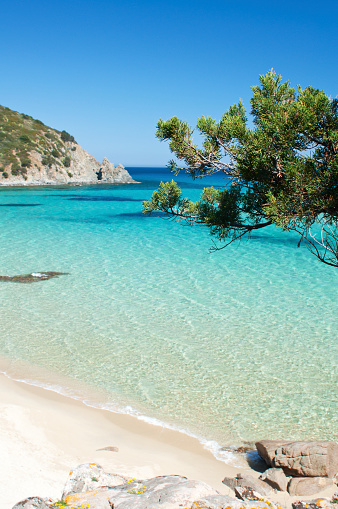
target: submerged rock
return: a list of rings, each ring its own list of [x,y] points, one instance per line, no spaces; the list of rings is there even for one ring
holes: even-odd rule
[[[39,281],[47,280],[60,275],[67,275],[70,273],[57,272],[50,271],[46,272],[39,272],[28,274],[19,275],[11,276],[7,275],[3,276],[0,276],[0,281],[6,282],[27,283],[31,283]]]

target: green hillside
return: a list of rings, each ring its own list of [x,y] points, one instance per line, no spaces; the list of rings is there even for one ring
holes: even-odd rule
[[[69,150],[75,150],[75,139],[65,131],[61,132],[47,126],[39,120],[34,119],[28,115],[19,113],[0,105],[0,178],[4,179],[8,178],[9,174],[16,175],[21,175],[25,180],[28,170],[32,166],[31,152],[33,150],[41,154],[42,158],[41,163],[46,166],[69,167],[70,163]]]

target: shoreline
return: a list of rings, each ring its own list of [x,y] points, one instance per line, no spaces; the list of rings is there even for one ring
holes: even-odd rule
[[[88,383],[69,378],[67,375],[52,372],[41,366],[31,364],[23,360],[15,360],[3,355],[0,358],[0,375],[3,374],[10,380],[35,388],[60,395],[74,401],[82,403],[87,407],[101,411],[105,411],[116,416],[120,415],[129,417],[136,421],[149,425],[153,427],[172,431],[193,439],[198,441],[201,447],[210,453],[217,460],[225,464],[232,464],[236,463],[236,457],[241,457],[243,456],[235,453],[236,448],[242,446],[248,446],[249,442],[242,442],[238,440],[232,443],[229,442],[224,446],[219,442],[212,438],[207,438],[178,425],[172,424],[158,418],[147,415],[129,404],[116,401],[111,399],[111,394],[103,389],[89,385]],[[250,444],[254,449],[254,444]]]
[[[234,497],[234,492],[221,482],[226,477],[235,477],[238,473],[258,478],[261,472],[253,470],[242,454],[233,454],[235,462],[231,464],[217,459],[195,438],[178,431],[145,422],[134,416],[88,406],[81,401],[44,388],[10,378],[1,371],[0,376],[0,448],[2,455],[0,470],[2,488],[0,496],[0,506],[4,509],[11,509],[18,502],[28,497],[37,496],[59,500],[69,472],[79,465],[85,463],[97,463],[107,472],[121,475],[127,478],[146,479],[163,475],[182,475],[190,480],[203,481],[223,495]],[[266,498],[288,509],[295,500],[311,500],[317,496],[290,496],[287,492],[271,492]],[[318,496],[331,498],[337,487],[330,487],[320,492]]]
[[[5,509],[10,509],[15,503],[29,496],[60,498],[62,489],[70,470],[82,463],[95,462],[109,472],[142,479],[163,475],[178,474],[192,479],[204,481],[223,494],[230,494],[231,490],[220,482],[225,476],[234,477],[238,472],[260,474],[253,471],[241,457],[236,458],[236,465],[227,464],[215,458],[198,440],[183,433],[165,428],[142,421],[131,415],[115,413],[109,411],[88,406],[83,402],[47,389],[14,380],[0,373],[0,415],[2,460],[0,470],[2,485],[6,490],[0,497],[0,505]],[[118,447],[118,452],[103,449],[108,447]]]

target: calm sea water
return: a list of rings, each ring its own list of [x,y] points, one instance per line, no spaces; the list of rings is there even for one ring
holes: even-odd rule
[[[6,362],[6,371],[10,376],[47,386],[105,408],[132,413],[195,434],[216,450],[218,446],[237,445],[263,438],[310,439],[338,439],[337,381],[338,337],[337,303],[338,271],[317,262],[304,247],[296,249],[297,237],[272,228],[254,234],[251,239],[210,254],[211,238],[204,228],[183,226],[159,217],[144,217],[141,212],[142,200],[148,199],[160,181],[173,178],[165,168],[130,168],[130,173],[142,184],[81,187],[0,189],[0,273],[12,275],[48,271],[69,272],[65,276],[33,284],[0,283],[1,307],[0,355]],[[205,185],[225,183],[218,177],[193,181],[181,174],[178,179],[188,197],[196,198]]]

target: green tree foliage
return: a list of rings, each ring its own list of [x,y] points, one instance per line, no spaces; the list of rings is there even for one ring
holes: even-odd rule
[[[227,241],[223,247],[255,230],[274,224],[285,230],[298,232],[301,241],[306,242],[311,252],[321,261],[329,265],[338,267],[338,100],[329,98],[324,92],[311,87],[294,89],[272,70],[259,78],[260,85],[252,87],[251,112],[253,119],[252,127],[248,126],[245,109],[241,101],[229,108],[218,122],[210,117],[201,117],[197,123],[197,129],[204,141],[201,148],[194,144],[192,127],[175,117],[158,123],[156,136],[162,141],[168,141],[170,149],[185,166],[186,170],[193,178],[202,177],[221,170],[228,178],[228,185],[221,189],[205,188],[198,202],[193,202],[182,197],[181,190],[174,181],[162,183],[150,200],[143,203],[143,213],[150,214],[154,211],[161,211],[172,217],[180,218],[189,223],[206,225],[217,239]],[[168,163],[172,171],[177,174],[182,168],[173,160]]]

